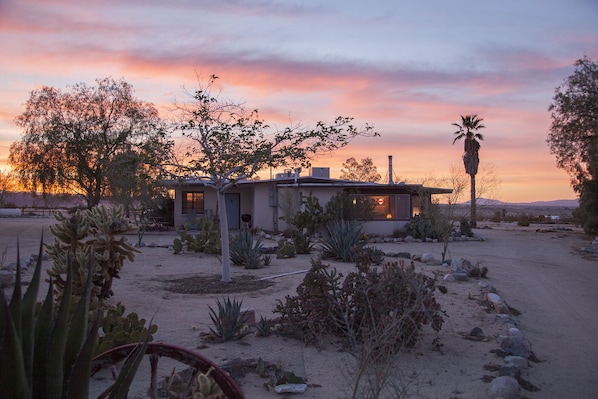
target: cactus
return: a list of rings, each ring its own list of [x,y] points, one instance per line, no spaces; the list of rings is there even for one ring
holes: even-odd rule
[[[209,216],[204,216],[198,219],[198,223],[200,231],[195,235],[190,233],[191,225],[190,223],[185,223],[182,228],[177,230],[177,234],[181,237],[174,239],[174,244],[173,244],[175,255],[185,250],[195,252],[203,252],[209,254],[221,254],[221,248],[220,235],[218,227]]]
[[[229,297],[223,298],[223,302],[217,301],[218,312],[208,305],[211,320],[214,325],[215,329],[210,328],[211,333],[213,338],[216,338],[223,342],[241,338],[244,334],[242,331],[243,325],[247,322],[247,317],[241,312],[242,300],[239,302],[235,299],[231,300]]]
[[[136,343],[143,339],[149,334],[149,341],[153,341],[153,336],[157,331],[157,325],[151,325],[149,329],[145,327],[146,319],[139,319],[138,314],[133,312],[124,317],[125,307],[119,302],[113,307],[106,310],[100,321],[99,326],[102,330],[103,334],[99,339],[98,347],[95,353],[102,353],[118,346],[131,343]]]
[[[74,303],[72,293],[74,285],[73,263],[68,252],[66,258],[66,277],[58,307],[54,309],[55,302],[53,281],[50,280],[47,294],[38,313],[34,312],[40,283],[43,242],[42,236],[37,261],[31,282],[25,294],[21,297],[21,271],[18,241],[17,242],[17,262],[16,283],[9,305],[1,287],[0,290],[0,382],[3,397],[18,399],[40,398],[73,399],[88,398],[93,352],[97,338],[97,331],[99,316],[97,312],[93,321],[89,322],[89,310],[92,280],[90,271],[93,266],[92,262],[88,263],[87,279],[78,301]],[[131,382],[124,377],[134,375],[147,345],[147,340],[138,348],[137,355],[126,362],[116,384],[109,389],[115,397],[125,397]]]
[[[70,253],[73,270],[73,293],[76,297],[81,295],[87,276],[87,265],[91,256],[93,267],[93,285],[92,306],[98,300],[108,299],[112,294],[112,282],[114,278],[118,278],[125,260],[133,261],[135,254],[140,252],[129,244],[126,237],[115,238],[133,229],[124,215],[124,209],[121,205],[113,208],[95,207],[90,210],[78,210],[68,217],[58,211],[54,216],[59,223],[49,227],[54,237],[53,245],[46,245],[47,252],[52,261],[52,268],[48,272],[53,281],[58,294],[57,300],[61,298],[65,283],[66,263],[67,253]]]
[[[277,252],[276,253],[276,259],[292,258],[296,256],[296,248],[294,244],[285,240],[280,240],[278,244]]]

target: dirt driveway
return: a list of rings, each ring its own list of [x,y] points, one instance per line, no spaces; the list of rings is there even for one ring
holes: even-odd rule
[[[558,229],[556,225],[522,228],[512,224],[502,224],[475,231],[487,239],[482,242],[456,242],[449,245],[450,258],[465,258],[488,267],[489,271],[487,283],[495,287],[510,306],[520,311],[518,326],[541,362],[532,364],[528,379],[541,390],[537,392],[522,391],[521,396],[527,398],[598,398],[598,260],[581,257],[577,249],[592,240],[577,230]],[[188,295],[170,292],[164,289],[163,279],[196,275],[217,275],[220,271],[216,257],[199,254],[174,254],[164,246],[172,243],[176,233],[152,233],[144,236],[144,244],[155,243],[157,247],[144,247],[133,263],[126,264],[119,280],[114,284],[115,300],[124,303],[128,312],[133,311],[148,319],[155,315],[159,329],[155,339],[193,348],[202,345],[197,333],[208,329],[207,305],[213,306],[219,295]],[[453,284],[442,304],[450,316],[443,330],[444,353],[431,352],[425,344],[404,363],[418,368],[419,394],[428,398],[484,398],[488,386],[481,377],[489,373],[481,368],[484,364],[501,362],[490,351],[497,347],[496,340],[483,344],[464,341],[460,335],[479,325],[496,339],[501,328],[474,301],[467,301],[468,293],[476,293],[477,281]],[[242,346],[210,346],[201,350],[218,362],[245,355],[249,345],[254,350],[261,348],[261,356],[275,354],[316,387],[308,390],[301,398],[346,398],[338,371],[349,362],[347,355],[333,350],[318,350],[287,341],[259,341],[254,338]],[[43,226],[46,243],[53,239],[46,228],[55,222],[50,218],[0,218],[0,251],[8,247],[7,262],[14,261],[17,234],[21,242],[21,255],[36,254]],[[304,276],[300,273],[276,279],[276,286],[243,296],[244,305],[255,310],[257,316],[273,317],[272,310],[276,300],[292,293]],[[270,266],[255,271],[233,268],[233,279],[250,274],[254,276],[270,276],[309,268],[309,255],[286,261],[274,260]],[[442,248],[440,243],[389,243],[375,245],[387,252],[433,253],[439,259]],[[248,399],[276,397],[273,393],[263,391],[263,381],[248,378],[241,383]],[[330,262],[342,271],[349,271],[352,265]],[[131,235],[128,240],[136,243],[136,235]],[[556,228],[545,232],[547,227]]]

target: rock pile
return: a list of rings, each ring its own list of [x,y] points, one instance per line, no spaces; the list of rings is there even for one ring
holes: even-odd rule
[[[596,237],[591,243],[589,246],[580,248],[579,251],[583,253],[587,253],[592,254],[598,256],[598,237]]]

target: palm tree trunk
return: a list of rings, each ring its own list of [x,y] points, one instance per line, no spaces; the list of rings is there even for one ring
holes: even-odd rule
[[[477,227],[477,220],[476,199],[476,198],[475,175],[476,174],[471,174],[470,176],[471,198],[470,202],[471,204],[471,227]]]

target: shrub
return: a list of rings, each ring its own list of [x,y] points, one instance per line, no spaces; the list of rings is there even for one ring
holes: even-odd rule
[[[278,259],[291,258],[296,256],[296,249],[294,244],[289,242],[285,240],[280,240],[278,243],[278,247],[276,253],[277,260]]]
[[[405,226],[406,234],[411,236],[417,239],[424,239],[432,236],[432,225],[430,221],[419,215],[415,215]]]
[[[346,338],[355,351],[366,338],[370,343],[378,340],[378,351],[392,353],[403,347],[411,347],[415,344],[424,325],[430,324],[435,331],[440,331],[443,323],[442,311],[434,295],[437,285],[435,279],[416,272],[413,267],[405,267],[404,263],[386,263],[380,273],[366,259],[358,258],[357,271],[348,274],[345,278],[334,269],[322,264],[320,260],[312,260],[312,267],[298,288],[296,296],[286,296],[284,302],[278,300],[274,312],[280,314],[282,321],[298,328],[303,332],[306,342],[317,343],[320,336],[331,334]],[[391,323],[394,332],[392,339],[371,336],[377,331],[385,330]]]
[[[327,220],[335,221],[348,220],[365,220],[370,219],[373,213],[375,205],[368,197],[359,195],[358,192],[354,191],[350,192],[343,191],[336,194],[330,199],[326,205],[326,212]]]
[[[464,235],[468,237],[473,237],[473,232],[471,226],[469,222],[466,218],[462,218],[460,221],[460,231],[461,235]]]
[[[522,215],[517,222],[517,225],[522,227],[526,227],[530,226],[530,220],[528,216],[524,215]]]
[[[173,247],[176,255],[184,250],[195,252],[203,252],[207,254],[221,254],[221,247],[220,234],[218,226],[209,215],[204,215],[198,219],[199,232],[195,234],[190,233],[191,227],[190,223],[185,223],[182,228],[176,230],[180,237],[174,239]]]
[[[334,221],[327,225],[328,234],[324,239],[322,243],[324,257],[330,259],[340,260],[344,262],[350,262],[354,261],[355,247],[360,241],[362,229],[362,223],[355,221],[339,220],[341,221]]]
[[[309,254],[312,249],[311,236],[296,229],[292,235],[293,244],[294,244],[297,254]]]
[[[376,265],[380,265],[384,260],[385,253],[381,249],[374,247],[370,247],[358,246],[355,251],[356,253],[359,252],[361,256],[365,257],[369,262]]]

